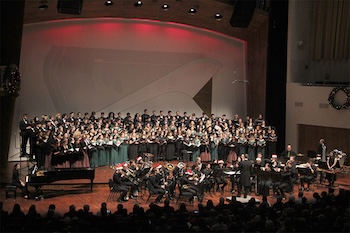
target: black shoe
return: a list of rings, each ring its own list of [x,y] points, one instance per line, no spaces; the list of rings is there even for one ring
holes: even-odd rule
[[[247,198],[247,194],[244,194],[244,198]]]
[[[124,200],[120,198],[119,197],[118,202],[124,202]]]
[[[306,188],[306,191],[309,191],[309,188]]]

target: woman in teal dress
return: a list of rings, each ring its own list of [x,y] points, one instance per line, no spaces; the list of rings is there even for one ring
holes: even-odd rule
[[[111,155],[111,151],[113,143],[111,139],[110,138],[109,134],[105,134],[104,136],[104,140],[105,154],[105,165],[111,165],[110,163]]]
[[[265,138],[264,140],[262,133],[261,135],[260,133],[259,138],[257,141],[257,150],[258,154],[260,152],[262,155],[262,159],[265,159],[266,149],[266,143]]]
[[[115,133],[112,139],[111,155],[110,160],[110,164],[111,166],[115,166],[116,164],[120,163],[119,159],[118,146],[117,139],[118,141],[118,135],[116,134]]]
[[[238,138],[238,143],[239,155],[241,156],[242,154],[246,154],[246,151],[247,141],[246,137],[244,133],[241,133],[239,139]]]
[[[120,136],[118,140],[120,145],[118,153],[119,151],[120,162],[126,162],[128,159],[128,151],[129,145],[128,141],[129,139],[128,135],[123,131]]]

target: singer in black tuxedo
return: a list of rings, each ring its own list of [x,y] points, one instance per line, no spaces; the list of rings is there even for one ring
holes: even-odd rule
[[[30,137],[31,131],[30,133],[31,127],[31,126],[28,120],[28,118],[27,114],[24,114],[22,118],[19,123],[20,134],[22,139],[21,144],[21,155],[28,155],[27,151],[26,153],[26,148],[28,141]]]

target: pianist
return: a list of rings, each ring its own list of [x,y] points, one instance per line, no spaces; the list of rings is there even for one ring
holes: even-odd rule
[[[306,191],[309,191],[310,185],[317,177],[317,167],[316,167],[313,159],[310,159],[308,163],[305,164],[305,166],[299,168],[300,180],[301,188],[300,186],[300,191],[303,191],[305,188],[305,183],[307,183]]]
[[[22,196],[27,199],[28,199],[28,196],[29,192],[26,183],[20,179],[20,176],[19,171],[21,168],[19,163],[16,163],[13,169],[12,180],[12,185],[17,187],[21,189],[22,193]]]

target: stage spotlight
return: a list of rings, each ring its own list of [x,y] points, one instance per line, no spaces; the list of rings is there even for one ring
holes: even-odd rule
[[[193,14],[194,14],[198,11],[196,9],[192,7],[192,8],[189,9],[188,13]]]
[[[167,10],[169,7],[169,5],[165,3],[164,3],[161,8],[165,10]]]
[[[111,0],[106,0],[105,4],[106,6],[110,6],[113,5],[113,1]]]
[[[215,19],[218,21],[221,20],[222,16],[220,13],[216,13],[215,15]]]
[[[143,2],[142,4],[142,1],[138,1],[133,5],[136,7],[142,6]]]

